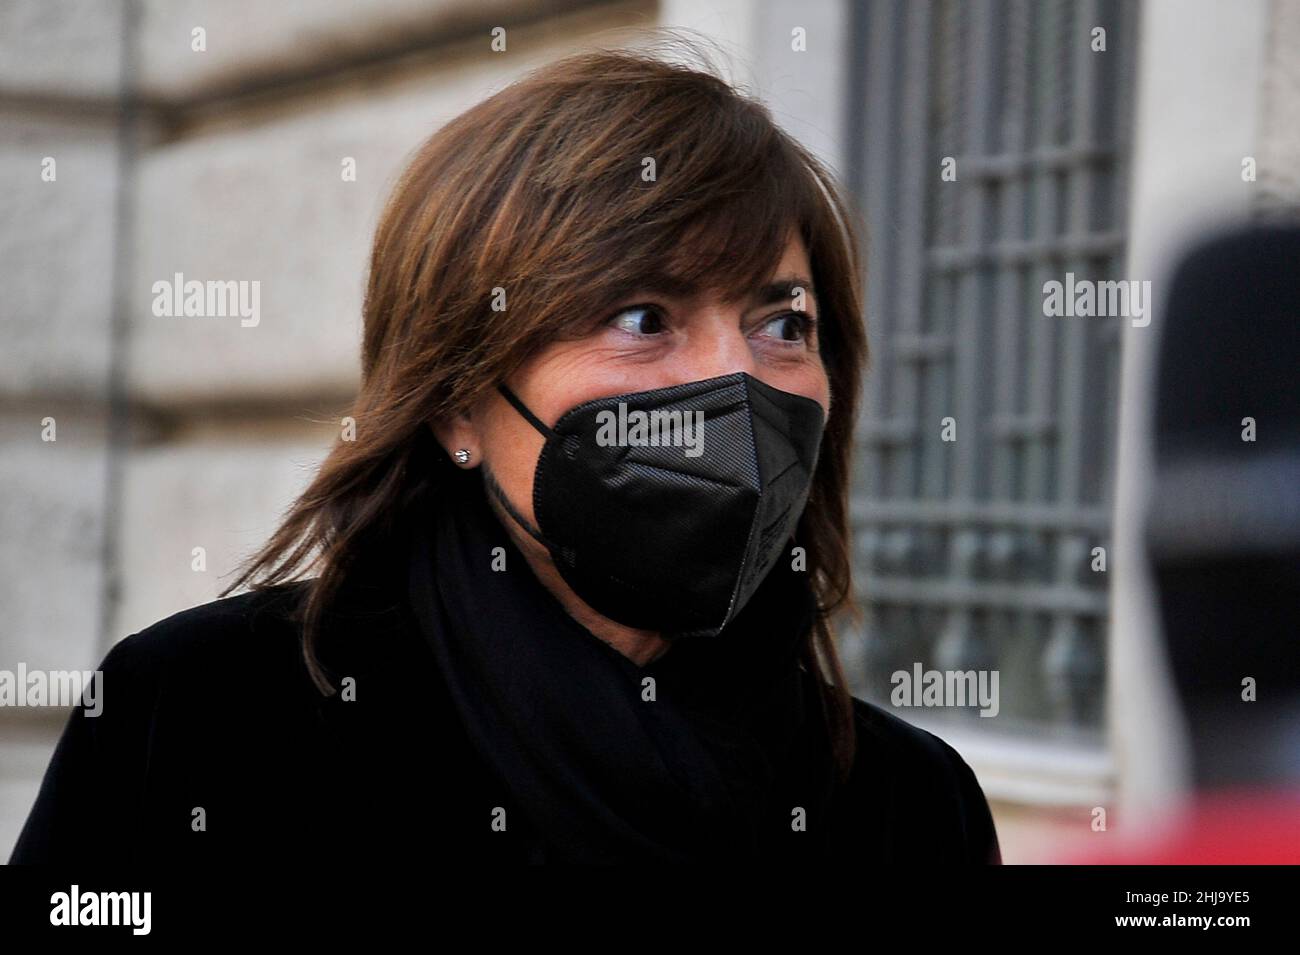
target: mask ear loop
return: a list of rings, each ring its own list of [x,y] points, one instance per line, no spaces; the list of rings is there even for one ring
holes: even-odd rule
[[[512,504],[492,474],[485,462],[481,469],[485,485],[501,504],[514,521],[536,540],[549,550],[554,549],[539,530],[529,524]],[[497,387],[516,410],[537,430],[546,438],[554,437],[554,432],[534,415],[519,398],[501,382]]]
[[[553,430],[534,415],[520,399],[503,383],[498,383],[497,388],[516,410],[545,438],[555,437]]]
[[[514,521],[530,535],[549,550],[550,546],[539,530],[532,527],[513,506],[489,470],[485,467],[481,469],[485,485],[492,494],[500,503]]]

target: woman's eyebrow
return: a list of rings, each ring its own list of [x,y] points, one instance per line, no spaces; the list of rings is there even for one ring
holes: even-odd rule
[[[644,275],[634,282],[628,283],[619,289],[621,298],[642,294],[648,294],[681,299],[688,299],[699,293],[699,284],[662,272],[654,272]]]
[[[663,272],[655,272],[644,276],[639,280],[620,290],[623,294],[617,297],[621,300],[643,294],[648,294],[687,300],[700,293],[700,285]],[[751,298],[756,304],[765,305],[780,302],[793,298],[797,290],[802,289],[806,298],[810,298],[816,303],[816,295],[811,279],[800,275],[794,275],[779,278],[758,287],[751,293]]]
[[[816,295],[811,279],[796,275],[779,279],[761,286],[754,292],[754,299],[760,304],[770,304],[786,300],[794,297],[796,290],[803,290],[805,297],[816,300]]]

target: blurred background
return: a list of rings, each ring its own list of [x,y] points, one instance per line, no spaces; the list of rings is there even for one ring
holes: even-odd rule
[[[0,0],[0,669],[93,669],[113,642],[175,612],[215,598],[239,560],[263,541],[334,439],[358,379],[361,298],[371,235],[385,195],[413,148],[441,124],[537,65],[591,45],[639,45],[647,27],[682,27],[717,44],[732,80],[766,101],[778,121],[834,169],[865,219],[872,364],[860,428],[853,513],[858,586],[867,619],[841,636],[855,694],[887,706],[895,669],[998,669],[1001,712],[990,720],[971,710],[894,710],[948,740],[973,767],[992,805],[1006,862],[1043,862],[1156,822],[1188,791],[1185,732],[1172,698],[1139,531],[1151,469],[1152,359],[1164,281],[1174,256],[1212,223],[1292,219],[1300,208],[1300,7],[1294,0],[972,0],[633,0],[626,2],[478,0]],[[0,706],[0,854],[8,858],[68,712]],[[1074,276],[1152,282],[1151,320],[1044,316],[1042,284]],[[261,282],[260,321],[156,318],[153,283],[184,279]],[[952,416],[958,440],[943,441],[941,419]]]

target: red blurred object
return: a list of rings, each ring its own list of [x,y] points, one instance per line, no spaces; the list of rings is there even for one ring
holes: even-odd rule
[[[1122,849],[1096,851],[1061,860],[1063,864],[1100,865],[1300,865],[1300,787],[1283,789],[1251,789],[1243,788],[1217,790],[1203,794],[1182,814],[1176,830],[1144,843],[1126,843]]]

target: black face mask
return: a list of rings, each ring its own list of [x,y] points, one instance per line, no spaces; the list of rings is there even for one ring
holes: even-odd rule
[[[572,407],[552,428],[545,425],[504,385],[498,386],[506,398],[546,439],[535,471],[533,505],[539,528],[528,525],[487,472],[485,482],[514,520],[548,549],[560,574],[577,595],[600,614],[628,626],[659,631],[666,638],[716,635],[741,611],[780,557],[791,557],[787,546],[805,507],[824,427],[824,414],[817,400],[778,390],[743,372],[653,390],[601,398]]]

